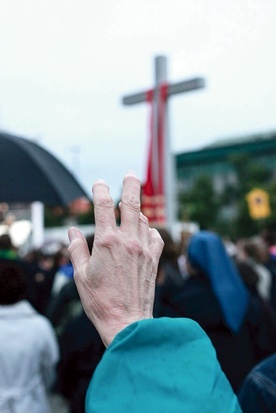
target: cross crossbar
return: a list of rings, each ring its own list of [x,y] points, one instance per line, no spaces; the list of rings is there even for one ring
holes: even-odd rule
[[[195,78],[168,85],[168,96],[182,93],[197,90],[195,89],[200,89],[205,87],[205,80],[202,78]],[[147,93],[145,92],[141,92],[139,93],[138,93],[123,97],[122,101],[124,105],[132,105],[134,104],[146,102],[147,97]]]

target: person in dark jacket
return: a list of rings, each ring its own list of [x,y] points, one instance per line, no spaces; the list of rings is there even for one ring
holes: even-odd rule
[[[181,317],[188,317],[199,323],[211,340],[216,350],[218,359],[223,370],[235,391],[239,389],[245,377],[252,367],[275,350],[275,326],[274,319],[269,318],[261,302],[250,295],[231,259],[228,255],[220,238],[217,234],[206,231],[201,231],[190,238],[187,254],[187,263],[190,276],[185,283],[183,287],[164,297],[163,307],[159,302],[160,316]]]
[[[38,312],[43,313],[42,308],[44,301],[41,292],[38,287],[41,283],[37,281],[41,275],[41,271],[38,271],[37,267],[33,266],[29,262],[25,260],[20,257],[17,250],[13,244],[11,239],[8,234],[2,234],[0,237],[0,264],[3,266],[12,264],[18,271],[23,273],[26,281],[27,289],[26,294],[26,298],[31,304]]]
[[[178,262],[179,254],[178,246],[174,241],[170,233],[165,229],[159,227],[158,231],[164,243],[164,247],[161,254],[158,266],[156,282],[155,295],[154,305],[153,312],[154,317],[158,317],[160,311],[159,306],[162,300],[159,300],[159,296],[163,297],[163,306],[164,304],[164,298],[166,294],[170,295],[172,291],[181,287],[184,283],[184,279],[181,273]]]
[[[70,320],[79,315],[82,311],[82,305],[80,299],[74,280],[70,280],[68,283],[63,286],[58,294],[51,299],[47,309],[46,315],[49,319],[55,329],[57,336],[59,337],[61,336],[66,325]]]
[[[75,283],[73,279],[64,284],[57,294],[52,294],[52,295],[47,308],[46,315],[50,320],[55,329],[59,338],[61,336],[66,325],[70,320],[79,315],[80,315],[83,309],[77,288]],[[85,236],[90,253],[92,251],[94,239],[94,234]]]
[[[169,231],[163,228],[159,228],[158,231],[164,243],[164,247],[160,257],[157,274],[157,285],[169,287],[172,286],[179,286],[183,285],[183,278],[179,266],[178,259],[180,254],[178,245],[173,239]]]
[[[68,322],[60,338],[60,360],[57,369],[57,382],[55,387],[55,391],[61,394],[69,401],[70,413],[85,413],[85,396],[92,376],[105,350],[105,347],[96,329],[83,310],[81,314]]]
[[[252,369],[245,379],[240,391],[238,397],[243,413],[275,413],[276,409],[276,353],[264,360]]]

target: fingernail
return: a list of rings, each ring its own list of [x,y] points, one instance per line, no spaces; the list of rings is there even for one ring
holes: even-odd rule
[[[69,228],[68,232],[68,236],[70,243],[75,239],[78,237],[78,232],[77,228],[73,227]]]
[[[98,184],[105,185],[109,188],[105,180],[101,179],[97,179],[94,183],[92,187],[92,193],[94,193],[94,189]]]
[[[103,179],[99,179],[101,178],[98,179],[94,182],[95,184],[100,183],[105,183],[107,182]]]
[[[136,172],[132,170],[130,171],[129,171],[125,174],[128,175],[132,175],[137,176]]]

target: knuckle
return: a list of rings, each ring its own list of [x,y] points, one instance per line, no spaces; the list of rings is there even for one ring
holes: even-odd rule
[[[131,193],[124,197],[124,200],[123,198],[122,203],[129,207],[134,208],[139,210],[140,208],[140,198],[139,198],[133,194],[132,195]]]
[[[116,234],[110,231],[107,231],[99,237],[95,238],[95,246],[97,245],[101,248],[110,248],[118,243],[118,238]]]
[[[143,250],[142,246],[138,238],[132,238],[127,240],[126,247],[128,252],[133,255],[138,255],[142,254]]]
[[[97,202],[97,206],[100,207],[113,207],[114,205],[114,203],[112,199],[109,195],[105,194],[102,194],[98,196]]]
[[[153,256],[150,250],[148,248],[144,250],[143,253],[144,257],[147,262],[153,261]]]

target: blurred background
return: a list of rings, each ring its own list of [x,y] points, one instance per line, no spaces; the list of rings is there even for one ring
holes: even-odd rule
[[[231,1],[205,0],[134,0],[72,1],[0,0],[0,127],[3,131],[33,140],[56,156],[74,175],[90,196],[93,180],[103,178],[109,183],[112,196],[119,201],[123,175],[129,170],[135,170],[141,180],[145,179],[148,139],[149,108],[146,103],[128,107],[122,105],[123,96],[152,88],[154,84],[154,57],[162,54],[168,58],[168,80],[173,83],[198,76],[205,78],[206,86],[202,90],[172,97],[169,102],[169,123],[173,152],[176,156],[179,199],[179,220],[196,221],[203,228],[207,226],[229,231],[229,221],[237,212],[237,199],[242,200],[246,210],[244,196],[256,185],[269,192],[271,200],[275,195],[274,177],[276,166],[275,144],[276,60],[274,54],[276,43],[276,3],[272,0]],[[208,212],[220,211],[220,224],[198,211],[197,201],[191,189],[195,184],[204,189],[203,199],[213,199]],[[75,215],[63,210],[46,211],[46,225],[54,226],[69,221]],[[259,224],[250,218],[247,210],[246,228],[253,233]],[[195,153],[191,160],[187,154]]]
[[[93,243],[94,219],[91,189],[93,182],[100,177],[106,180],[117,207],[121,192],[122,179],[127,171],[134,170],[144,184],[146,177],[149,141],[150,105],[146,103],[130,106],[123,105],[123,97],[152,89],[155,84],[154,62],[157,56],[166,56],[168,65],[168,82],[172,84],[197,77],[205,79],[205,87],[193,92],[171,96],[168,100],[169,135],[176,168],[177,222],[171,234],[163,232],[165,247],[159,264],[155,303],[157,314],[164,317],[171,308],[164,306],[170,294],[173,303],[175,290],[201,280],[188,272],[188,241],[199,230],[212,230],[221,236],[228,254],[237,265],[246,286],[259,300],[276,308],[276,69],[276,0],[80,0],[0,0],[0,261],[18,263],[28,269],[30,291],[27,297],[36,310],[49,318],[57,336],[61,352],[56,381],[50,390],[53,413],[73,413],[82,413],[86,389],[104,348],[91,323],[85,317],[73,278],[73,270],[67,250],[68,243],[67,230],[70,225],[77,225],[85,235],[91,251]],[[11,149],[4,154],[3,146],[4,138],[10,135],[27,139],[31,148],[37,144],[55,157],[72,175],[87,195],[59,205],[21,202],[16,204],[3,197],[3,188],[9,188],[14,195],[23,184],[28,188],[28,179],[22,178],[29,166],[16,171],[17,162],[10,162]],[[51,175],[51,189],[68,194],[63,172],[55,175],[55,168],[44,162],[42,172]],[[233,345],[230,339],[229,350],[238,349],[238,360],[227,354],[232,367],[241,366],[250,346]],[[192,308],[204,309],[200,314],[213,314],[213,305],[199,295],[191,298]],[[28,154],[33,156],[35,163],[43,158],[39,149],[31,149]],[[267,317],[268,334],[274,335],[273,348],[275,352],[275,331],[271,327],[271,318]],[[12,186],[7,170],[11,169],[20,182]],[[38,188],[47,191],[37,176]],[[120,224],[120,212],[116,207],[116,219]],[[188,316],[181,311],[173,316]],[[17,338],[16,343],[24,343],[25,339]],[[198,321],[197,315],[187,315]],[[78,410],[72,408],[76,401]]]

